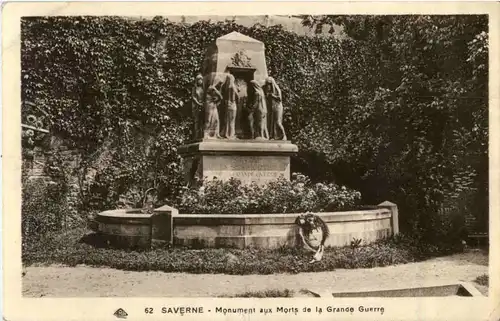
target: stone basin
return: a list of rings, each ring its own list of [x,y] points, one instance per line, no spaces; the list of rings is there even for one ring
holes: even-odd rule
[[[103,235],[112,247],[126,248],[148,248],[151,246],[152,226],[151,221],[153,214],[147,213],[143,213],[141,209],[137,208],[135,209],[118,209],[105,211],[98,214],[95,219],[97,226],[97,232]]]
[[[296,216],[304,213],[283,214],[179,214],[177,209],[165,205],[149,213],[143,213],[141,209],[118,209],[105,211],[98,214],[95,219],[95,230],[102,235],[110,246],[124,248],[149,248],[153,244],[165,244],[198,248],[246,248],[277,249],[283,247],[292,247],[301,246],[302,242],[298,237],[297,227],[295,222]],[[394,204],[385,202],[371,209],[342,212],[328,212],[316,213],[326,224],[330,231],[330,235],[326,241],[325,246],[342,246],[349,245],[353,238],[362,239],[367,244],[397,233],[397,208]]]

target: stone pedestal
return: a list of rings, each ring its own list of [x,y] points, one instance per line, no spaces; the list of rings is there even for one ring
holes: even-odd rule
[[[290,157],[299,151],[297,146],[288,141],[282,141],[253,139],[259,123],[264,104],[256,100],[255,91],[265,84],[268,75],[265,56],[265,46],[262,42],[237,32],[232,32],[217,39],[207,50],[201,72],[203,79],[203,87],[205,94],[210,86],[220,92],[222,99],[216,105],[218,115],[219,135],[226,138],[225,131],[229,121],[234,121],[234,129],[238,140],[218,139],[206,139],[199,141],[201,137],[193,135],[194,142],[181,147],[177,150],[183,158],[183,168],[186,182],[191,185],[196,178],[200,178],[228,180],[233,177],[240,180],[244,183],[256,182],[262,184],[275,180],[281,176],[290,180]],[[270,128],[271,106],[267,106],[268,131]],[[209,99],[208,111],[214,112],[213,102],[219,99]],[[233,120],[226,117],[229,110],[234,111],[236,106],[236,113]],[[214,115],[210,114],[212,118],[209,125],[213,127],[210,131],[216,131]],[[227,82],[229,74],[234,77],[234,84]],[[258,114],[255,108],[255,101],[261,108]],[[204,111],[205,121],[209,121]]]
[[[230,140],[206,140],[185,145],[179,148],[179,152],[183,159],[183,168],[185,175],[185,179],[187,183],[192,183],[195,177],[212,179],[215,177],[222,180],[228,180],[232,177],[239,179],[244,183],[249,183],[254,182],[261,184],[274,180],[281,176],[290,179],[290,157],[295,154],[298,150],[297,146],[288,141]]]

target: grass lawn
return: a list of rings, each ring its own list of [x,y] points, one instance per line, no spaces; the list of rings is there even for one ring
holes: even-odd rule
[[[282,290],[276,290],[254,291],[248,291],[241,294],[231,295],[224,295],[218,297],[227,298],[288,298],[295,297],[296,294],[294,290],[286,289]],[[308,293],[304,290],[300,291],[303,293]]]
[[[195,249],[172,247],[174,248],[155,248],[145,251],[137,251],[108,248],[104,247],[98,235],[92,233],[84,228],[77,228],[69,231],[48,236],[36,242],[31,242],[32,246],[25,246],[23,250],[23,265],[58,263],[71,266],[82,264],[97,267],[109,267],[123,270],[140,271],[152,271],[202,273],[251,274],[292,273],[330,271],[341,268],[350,269],[379,267],[421,261],[432,257],[451,254],[454,250],[448,247],[441,247],[422,244],[410,238],[401,236],[384,240],[368,245],[364,245],[356,247],[326,248],[322,261],[310,264],[312,254],[304,250],[284,248],[275,250],[245,249]]]

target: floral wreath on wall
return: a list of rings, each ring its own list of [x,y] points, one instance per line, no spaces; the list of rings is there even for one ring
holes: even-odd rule
[[[330,234],[327,224],[317,215],[308,212],[300,215],[295,219],[295,224],[298,225],[298,233],[300,237],[305,248],[315,253],[311,262],[310,263],[316,262],[321,260],[323,255],[324,249],[324,245],[326,241]],[[321,233],[321,237],[317,237],[314,232]]]

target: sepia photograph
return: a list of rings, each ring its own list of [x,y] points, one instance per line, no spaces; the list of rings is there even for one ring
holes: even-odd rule
[[[21,298],[168,298],[271,299],[329,300],[315,311],[323,316],[360,316],[373,319],[383,316],[387,307],[373,298],[411,298],[460,299],[463,304],[491,296],[489,107],[490,23],[489,14],[302,14],[290,15],[27,15],[20,18],[20,212]],[[260,308],[226,304],[208,310],[192,300],[183,304],[144,306],[139,317],[198,314],[256,318],[266,315]],[[267,312],[271,315],[302,314],[307,308],[279,303]],[[133,316],[125,303],[110,310],[109,320]],[[370,299],[353,304],[341,303],[345,299]]]

